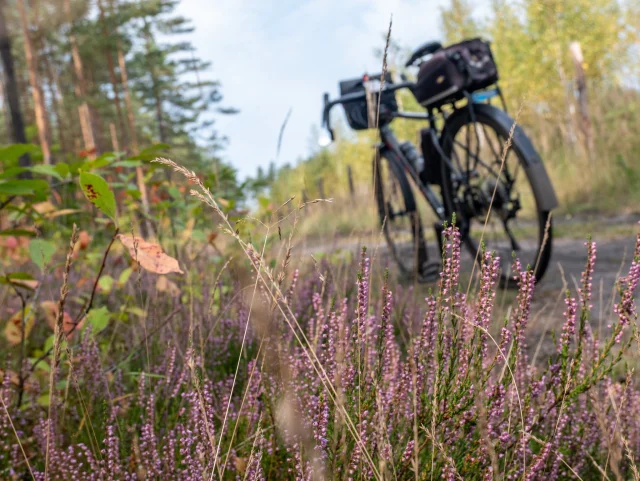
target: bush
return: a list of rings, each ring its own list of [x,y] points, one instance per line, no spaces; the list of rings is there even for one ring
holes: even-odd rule
[[[613,374],[634,341],[636,313],[633,294],[640,279],[640,234],[628,276],[622,277],[608,337],[599,340],[589,324],[592,279],[596,257],[595,243],[587,242],[588,259],[577,297],[568,296],[555,354],[539,366],[528,361],[526,333],[534,290],[533,274],[514,261],[520,288],[510,315],[494,330],[498,260],[492,253],[484,253],[479,291],[468,299],[459,287],[460,259],[459,231],[453,226],[446,229],[444,261],[438,292],[422,302],[398,286],[393,292],[386,278],[379,289],[372,287],[370,260],[364,249],[358,266],[354,289],[342,292],[331,265],[320,263],[313,272],[294,273],[287,288],[249,244],[242,244],[253,266],[243,290],[227,271],[183,297],[189,309],[159,296],[152,286],[141,287],[154,302],[146,316],[144,336],[134,324],[94,335],[88,326],[77,345],[62,350],[62,363],[54,370],[47,404],[41,406],[45,385],[30,385],[23,406],[16,408],[17,389],[7,368],[4,375],[0,421],[0,471],[4,480],[33,475],[34,479],[190,479],[415,479],[465,479],[600,479],[603,471],[623,480],[630,475],[640,451],[640,396],[630,372],[621,382]]]

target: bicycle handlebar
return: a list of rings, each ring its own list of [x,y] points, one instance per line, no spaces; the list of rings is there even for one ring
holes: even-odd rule
[[[333,129],[331,127],[329,113],[331,109],[338,104],[346,104],[362,100],[366,98],[366,91],[361,92],[351,93],[330,101],[328,93],[324,93],[323,99],[324,103],[322,122],[322,126],[326,128],[330,135],[331,141],[335,140]],[[390,92],[406,88],[410,89],[414,87],[415,83],[408,81],[396,84],[388,84],[378,93]]]

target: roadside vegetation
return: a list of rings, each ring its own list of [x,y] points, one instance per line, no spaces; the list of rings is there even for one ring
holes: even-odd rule
[[[294,166],[266,167],[244,182],[216,154],[225,143],[209,119],[236,111],[222,106],[221,86],[199,81],[198,73],[207,68],[185,41],[159,42],[190,28],[188,20],[174,16],[175,1],[15,2],[0,7],[4,83],[0,157],[0,480],[428,480],[640,480],[640,388],[636,371],[640,363],[635,296],[640,278],[640,225],[611,219],[606,234],[628,237],[633,245],[613,285],[598,284],[598,247],[588,234],[601,227],[598,220],[558,226],[560,237],[575,239],[585,258],[582,274],[566,281],[544,329],[540,326],[535,283],[530,267],[513,260],[519,289],[509,293],[498,287],[499,261],[493,252],[483,252],[474,273],[462,258],[457,225],[446,226],[441,279],[427,287],[399,283],[384,249],[370,191],[373,133],[351,135],[343,128],[338,141]],[[492,21],[476,18],[464,0],[455,0],[441,13],[448,42],[480,33],[493,38],[508,103],[543,155],[562,200],[559,216],[633,214],[639,186],[640,93],[632,81],[638,74],[637,5],[611,1],[492,3]],[[589,131],[578,107],[569,42],[580,40],[587,79]],[[396,125],[402,139],[413,140],[419,125],[404,120]],[[391,65],[398,74],[404,48],[391,45]],[[400,97],[405,109],[418,109],[409,97]],[[307,246],[330,246],[319,255]],[[535,53],[543,62],[526,61]]]

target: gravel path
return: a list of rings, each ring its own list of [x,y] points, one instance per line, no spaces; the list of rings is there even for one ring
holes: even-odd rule
[[[552,257],[549,267],[544,277],[537,286],[533,302],[532,317],[530,325],[530,338],[535,345],[529,345],[531,353],[543,358],[554,349],[548,330],[560,329],[564,307],[564,289],[569,288],[574,296],[587,260],[584,236],[578,233],[587,230],[597,244],[597,258],[593,284],[593,307],[591,319],[592,329],[601,331],[605,334],[612,315],[612,301],[616,281],[620,274],[625,275],[629,268],[635,245],[635,235],[622,234],[613,227],[629,226],[628,232],[633,232],[638,219],[636,215],[590,219],[578,218],[555,220],[556,232],[565,237],[554,238]],[[297,246],[297,254],[303,257],[309,255],[324,254],[341,250],[358,251],[360,245],[367,245],[369,252],[374,252],[383,265],[394,265],[383,237],[364,239],[351,238],[347,239],[336,238],[322,244]],[[462,260],[463,270],[469,272],[473,263],[472,256],[463,249]],[[430,260],[438,257],[437,248],[431,245],[429,249]],[[504,304],[508,306],[515,293],[508,293]],[[498,295],[499,303],[503,294]]]

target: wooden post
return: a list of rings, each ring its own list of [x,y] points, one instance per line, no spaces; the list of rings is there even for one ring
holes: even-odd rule
[[[323,178],[319,178],[317,179],[317,183],[319,198],[321,199],[325,199],[324,185],[324,181]]]
[[[574,63],[575,68],[577,96],[577,101],[580,118],[579,124],[583,139],[584,147],[590,159],[593,160],[594,156],[594,143],[591,120],[589,114],[586,78],[584,68],[584,59],[580,43],[578,42],[572,42],[569,49]]]
[[[350,194],[353,197],[355,194],[355,190],[354,186],[352,173],[352,169],[350,165],[347,165],[347,170],[348,182]]]

